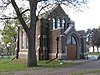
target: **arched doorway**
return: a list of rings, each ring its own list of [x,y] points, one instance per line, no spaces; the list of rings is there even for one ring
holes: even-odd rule
[[[77,42],[75,37],[74,36],[70,36],[67,41],[67,58],[68,60],[72,60],[77,59]]]

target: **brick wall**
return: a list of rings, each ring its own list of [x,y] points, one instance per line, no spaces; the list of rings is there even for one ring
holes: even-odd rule
[[[57,36],[59,38],[58,43],[58,53],[61,52],[62,49],[61,48],[62,44],[61,46],[61,40],[60,36],[61,32],[61,29],[54,29],[56,30],[52,30],[48,33],[50,34],[49,39],[49,46],[50,52],[49,53],[50,59],[55,58],[56,57],[57,49]]]

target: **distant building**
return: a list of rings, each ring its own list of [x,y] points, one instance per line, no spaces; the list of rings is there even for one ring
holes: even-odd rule
[[[82,40],[83,37],[84,39],[84,35],[81,36],[75,29],[75,25],[74,21],[71,21],[69,17],[64,11],[60,5],[55,6],[52,10],[51,10],[44,13],[39,16],[39,20],[37,21],[36,30],[36,45],[37,59],[40,60],[45,60],[52,59],[57,57],[57,59],[69,60],[73,60],[80,59],[82,54],[85,52],[85,39]],[[27,51],[28,45],[27,40],[26,33],[22,30],[20,34],[20,48],[19,57],[22,58],[27,58],[27,53],[28,55]]]

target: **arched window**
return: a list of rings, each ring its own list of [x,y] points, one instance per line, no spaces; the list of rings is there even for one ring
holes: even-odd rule
[[[60,28],[60,19],[58,19],[57,22],[57,28]]]
[[[53,23],[52,21],[53,28],[54,30],[56,26],[56,22],[55,18],[52,19]]]
[[[76,44],[76,40],[75,37],[72,36],[72,44]]]
[[[21,47],[23,50],[24,46],[24,36],[25,38],[24,33],[22,30],[21,35]]]
[[[70,36],[67,41],[67,44],[71,44],[71,36]]]
[[[28,37],[26,35],[26,49],[28,49]]]
[[[76,40],[74,36],[70,36],[67,41],[67,44],[77,44]]]
[[[62,28],[66,27],[65,26],[65,19],[62,19]]]

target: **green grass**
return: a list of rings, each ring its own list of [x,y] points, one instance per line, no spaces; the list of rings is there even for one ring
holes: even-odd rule
[[[67,67],[71,65],[77,64],[79,63],[73,62],[62,62],[63,64],[59,64],[62,63],[59,61],[58,61],[54,60],[56,61],[52,61],[49,63],[45,63],[48,61],[39,61],[38,64],[39,67],[50,68],[57,68],[55,69],[59,68],[62,68]]]
[[[7,58],[3,59],[0,59],[0,72],[4,72],[13,71],[26,70],[31,70],[29,69],[36,70],[43,68],[47,68],[52,69],[63,68],[71,65],[78,64],[75,62],[65,62],[62,64],[61,65],[59,61],[53,61],[49,63],[45,63],[48,61],[40,61],[38,62],[38,66],[36,67],[30,67],[32,68],[27,67],[27,61],[24,59],[16,59],[12,61],[10,60],[12,59],[8,59]]]
[[[97,52],[90,52],[87,54],[92,55],[100,55],[100,51],[99,53]]]
[[[17,60],[11,61],[11,59],[0,59],[0,72],[7,71],[17,71],[15,70],[19,71],[17,70],[23,70],[27,69],[27,67],[25,63],[21,62],[22,61],[24,60],[19,60],[21,61]]]

